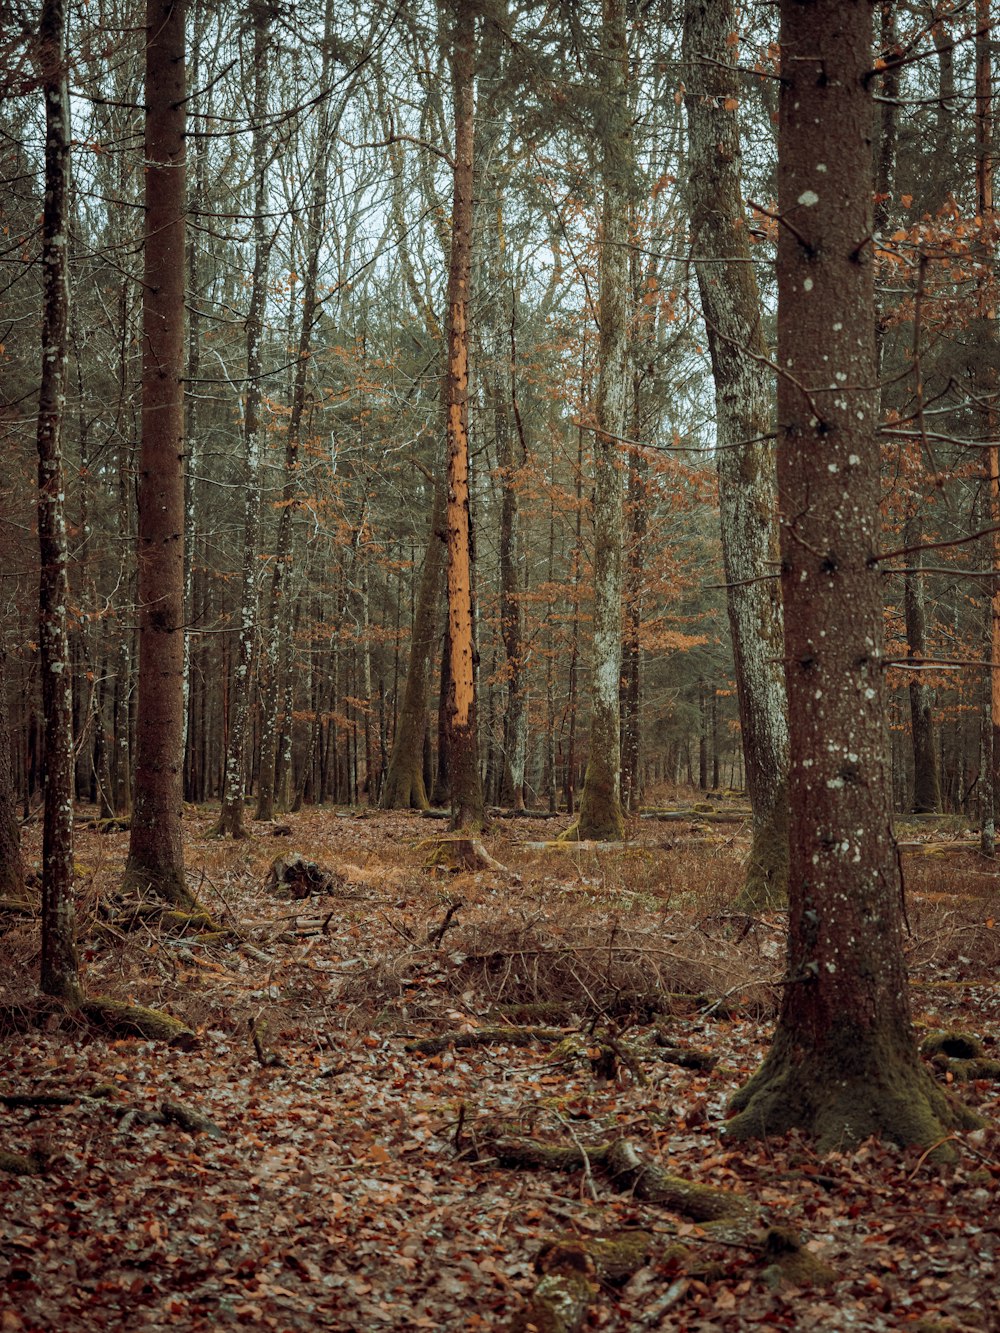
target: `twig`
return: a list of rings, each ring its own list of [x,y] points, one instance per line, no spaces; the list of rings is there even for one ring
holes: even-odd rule
[[[556,1118],[570,1136],[581,1155],[583,1176],[581,1183],[581,1194],[585,1187],[593,1202],[598,1202],[599,1196],[592,1172],[590,1160],[587,1150],[570,1123],[556,1110],[554,1114]]]

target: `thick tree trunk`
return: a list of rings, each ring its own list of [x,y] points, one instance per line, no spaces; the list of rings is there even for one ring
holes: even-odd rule
[[[771,439],[771,376],[768,350],[761,325],[761,301],[752,264],[742,191],[738,106],[742,88],[736,71],[737,47],[730,39],[738,27],[732,0],[687,0],[684,31],[689,139],[688,186],[692,247],[715,380],[721,534],[748,794],[752,811],[752,843],[741,900],[749,909],[785,901],[788,871],[787,816],[787,709],[782,669],[782,621],[778,582],[772,578],[777,561],[776,483]]]
[[[449,726],[450,769],[453,827],[464,830],[481,830],[485,818],[479,761],[475,678],[476,670],[473,604],[473,558],[469,480],[468,406],[469,384],[469,333],[468,322],[473,213],[473,179],[475,10],[465,3],[455,5],[453,76],[455,119],[455,169],[448,293],[447,440],[448,447],[446,528],[448,553],[447,578],[450,643]]]
[[[253,56],[254,88],[253,163],[255,183],[253,232],[254,236],[254,259],[249,305],[245,327],[247,375],[243,422],[245,487],[240,624],[237,663],[233,678],[223,796],[216,833],[241,838],[247,835],[244,827],[245,755],[250,715],[251,690],[259,614],[259,564],[261,529],[261,461],[263,444],[261,362],[261,343],[267,288],[270,246],[266,219],[268,154],[266,141],[267,83],[267,61],[269,46],[270,9],[260,2],[253,7],[254,35]]]
[[[620,690],[622,656],[623,477],[619,461],[620,441],[624,434],[630,377],[628,339],[628,182],[630,166],[629,113],[626,96],[626,53],[624,0],[602,0],[602,89],[607,120],[602,141],[602,208],[599,289],[600,352],[596,410],[594,516],[594,623],[589,752],[579,814],[579,838],[612,841],[624,838],[621,792]]]
[[[182,841],[184,692],[184,406],[183,387],[185,311],[185,8],[183,0],[147,0],[145,178],[146,202],[143,308],[142,437],[139,467],[138,540],[139,662],[134,806],[125,882],[139,891],[152,890],[177,905],[191,905],[195,899],[185,884]]]
[[[871,0],[781,0],[782,85],[779,172],[778,480],[783,512],[781,551],[790,732],[790,905],[788,970],[775,1039],[759,1071],[734,1097],[727,1136],[736,1140],[802,1128],[817,1135],[821,1148],[848,1146],[877,1133],[904,1144],[937,1145],[950,1126],[974,1119],[948,1100],[919,1059],[913,1035],[902,943],[903,889],[892,829],[884,704],[883,611],[877,555],[880,531],[871,200],[872,196]]]
[[[72,688],[67,620],[69,593],[62,436],[66,405],[69,299],[68,250],[68,204],[70,184],[70,113],[65,41],[66,13],[64,0],[44,0],[40,15],[38,60],[45,100],[45,188],[42,234],[43,307],[41,372],[37,426],[38,475],[39,589],[39,624],[45,769],[43,838],[41,988],[44,993],[75,1003],[80,999],[74,916],[74,873]]]

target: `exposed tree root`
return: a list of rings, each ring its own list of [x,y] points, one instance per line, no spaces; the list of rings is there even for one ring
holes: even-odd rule
[[[416,849],[424,854],[424,868],[438,867],[454,871],[480,871],[487,870],[507,874],[507,868],[489,854],[480,840],[466,836],[453,836],[422,840]]]

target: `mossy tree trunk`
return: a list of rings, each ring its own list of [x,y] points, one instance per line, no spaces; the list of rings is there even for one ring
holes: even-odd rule
[[[761,322],[762,305],[752,262],[742,189],[738,111],[742,88],[737,69],[737,46],[730,39],[738,27],[732,0],[687,0],[684,25],[685,97],[689,130],[688,197],[693,252],[715,383],[721,536],[747,784],[752,812],[752,841],[743,890],[743,903],[751,908],[785,901],[788,871],[787,818],[788,728],[782,658],[782,622],[779,586],[773,576],[777,559],[776,486],[771,429],[772,374]]]
[[[622,840],[620,691],[622,660],[623,531],[623,473],[619,458],[630,385],[628,335],[628,204],[631,152],[626,84],[627,56],[623,0],[603,0],[601,65],[604,124],[601,139],[603,193],[599,261],[599,305],[600,345],[595,430],[593,664],[591,682],[591,720],[588,759],[579,811],[579,838],[611,841]]]
[[[874,1133],[904,1144],[932,1145],[972,1117],[947,1099],[920,1061],[912,1031],[902,941],[902,884],[892,830],[885,719],[881,575],[878,566],[880,459],[876,413],[872,217],[872,3],[868,0],[816,0],[810,5],[782,0],[779,189],[778,293],[778,478],[783,516],[781,547],[790,732],[790,905],[788,971],[775,1039],[758,1073],[734,1096],[727,1136],[737,1140],[801,1128],[816,1135],[822,1149],[852,1145]]]
[[[66,11],[64,0],[44,0],[40,14],[38,59],[45,102],[45,188],[42,237],[43,294],[41,368],[37,424],[38,490],[40,675],[42,686],[44,773],[41,988],[46,994],[75,1002],[80,998],[74,917],[74,869],[72,679],[67,620],[69,601],[68,559],[62,438],[66,407],[69,301],[68,244],[68,207],[70,184],[70,113],[65,41]]]
[[[185,0],[146,0],[145,225],[143,299],[142,431],[138,495],[138,557],[139,657],[134,806],[125,883],[141,891],[151,890],[181,907],[194,902],[185,882],[182,843],[184,682],[184,407],[183,390],[185,307]]]
[[[469,305],[473,219],[473,184],[475,9],[466,3],[455,3],[452,66],[455,116],[454,195],[449,269],[447,339],[447,576],[450,661],[448,737],[453,826],[464,831],[481,829],[484,821],[483,789],[479,767],[473,601],[473,557],[469,477],[468,399],[469,389]]]

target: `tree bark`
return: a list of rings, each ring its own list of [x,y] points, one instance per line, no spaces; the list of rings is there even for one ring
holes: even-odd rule
[[[504,292],[510,290],[510,329],[505,333],[497,322],[494,329],[492,397],[501,492],[499,554],[501,634],[506,662],[507,701],[503,729],[503,770],[500,799],[505,800],[518,812],[525,808],[524,790],[527,743],[527,701],[525,697],[524,646],[519,508],[516,475],[518,466],[509,407],[517,414],[515,378],[516,368],[516,300],[510,275],[501,271],[500,280]],[[508,336],[509,353],[503,351]],[[498,300],[498,310],[506,309]]]
[[[0,896],[20,899],[24,885],[24,872],[20,844],[20,834],[13,776],[9,719],[8,688],[6,644],[0,631]]]
[[[628,343],[628,183],[631,151],[626,86],[627,57],[623,0],[602,0],[602,91],[607,122],[602,137],[602,200],[599,287],[600,350],[596,409],[594,518],[594,622],[589,751],[579,815],[579,838],[612,841],[624,838],[621,792],[620,689],[622,654],[623,530],[623,480],[619,457],[620,441],[624,434],[628,390],[630,386]]]
[[[743,200],[738,110],[741,88],[736,70],[737,46],[730,38],[738,28],[732,0],[687,0],[684,25],[685,95],[689,130],[688,193],[692,248],[715,380],[720,526],[748,794],[752,811],[752,842],[741,901],[750,909],[785,901],[788,875],[787,806],[787,707],[781,662],[782,618],[778,583],[772,579],[778,554],[776,481],[770,432],[772,385],[768,350],[761,325],[761,299],[753,269]]]
[[[427,718],[427,698],[431,654],[437,639],[437,610],[446,555],[446,545],[443,539],[445,520],[445,497],[443,484],[435,483],[427,547],[420,580],[412,628],[406,682],[381,801],[382,809],[429,809],[429,803],[423,771],[423,747]]]
[[[266,216],[269,155],[266,142],[267,84],[267,61],[269,48],[270,10],[265,3],[253,5],[253,65],[254,87],[253,167],[255,186],[253,210],[254,257],[249,306],[245,325],[247,381],[243,412],[244,460],[244,510],[240,624],[237,662],[231,691],[229,732],[221,810],[216,832],[221,836],[244,837],[245,753],[250,714],[251,690],[259,614],[259,564],[261,529],[261,462],[263,446],[261,360],[261,344],[267,289],[270,246]]]
[[[256,819],[271,821],[288,766],[287,754],[278,753],[282,738],[279,713],[288,667],[291,633],[291,579],[294,561],[293,520],[300,499],[299,456],[308,374],[311,364],[313,329],[317,317],[319,262],[327,209],[331,120],[330,99],[327,95],[322,102],[316,130],[312,189],[304,247],[304,274],[301,316],[285,448],[283,483],[270,591],[266,607],[262,658],[263,696]],[[333,45],[333,0],[327,0],[324,31],[325,39],[321,86],[326,90],[330,85]],[[285,727],[292,728],[291,710],[286,708]]]
[[[37,425],[38,487],[40,672],[42,684],[44,767],[41,988],[44,993],[75,1003],[80,997],[74,914],[74,863],[72,691],[68,631],[69,582],[62,444],[68,364],[69,275],[68,270],[68,204],[70,185],[70,111],[65,40],[66,18],[65,0],[43,0],[40,17],[38,58],[45,105],[45,189],[42,228],[43,295],[40,386]]]
[[[449,713],[449,754],[453,828],[472,831],[483,828],[484,808],[479,761],[475,677],[476,661],[473,606],[473,554],[470,504],[468,418],[469,370],[469,330],[468,323],[473,214],[473,178],[475,10],[467,4],[457,3],[454,10],[453,82],[455,115],[455,150],[454,195],[449,271],[447,335],[447,577],[450,650]]]
[[[134,804],[125,883],[139,891],[151,890],[173,903],[186,907],[195,901],[185,882],[182,839],[184,690],[184,407],[183,388],[185,309],[185,6],[183,0],[146,0],[145,241],[143,304],[142,435],[139,465],[138,532],[139,665]]]
[[[872,0],[781,0],[782,83],[780,97],[778,290],[778,477],[783,515],[781,545],[790,736],[790,902],[788,966],[777,1030],[761,1069],[734,1097],[726,1136],[737,1140],[802,1128],[817,1135],[821,1149],[852,1145],[875,1133],[903,1144],[938,1145],[952,1125],[973,1123],[975,1118],[947,1098],[919,1059],[912,1029],[903,948],[903,887],[891,824],[883,658],[883,611],[878,563],[880,470],[875,363],[872,222]]]

